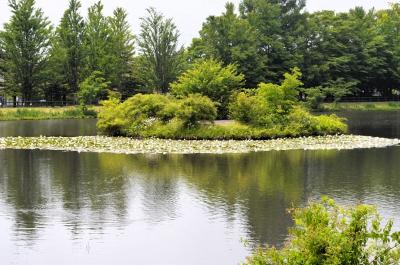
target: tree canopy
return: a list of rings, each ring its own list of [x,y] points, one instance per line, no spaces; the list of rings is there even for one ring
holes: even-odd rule
[[[222,67],[235,67],[238,74],[243,75],[243,88],[256,88],[261,83],[280,83],[285,73],[297,66],[303,74],[301,80],[304,84],[301,95],[322,99],[328,98],[336,100],[346,96],[367,97],[375,96],[390,97],[400,94],[400,3],[394,3],[386,10],[366,10],[358,6],[346,12],[322,11],[307,13],[305,0],[242,0],[238,6],[228,2],[221,14],[208,17],[204,22],[197,37],[185,48],[180,45],[179,31],[172,18],[167,18],[154,8],[147,9],[147,15],[141,19],[137,36],[132,32],[127,11],[119,7],[109,16],[105,16],[103,2],[97,1],[85,13],[79,0],[69,0],[69,5],[57,26],[53,27],[34,0],[8,0],[13,15],[0,32],[0,68],[2,97],[12,98],[24,101],[37,100],[76,100],[81,83],[95,72],[100,72],[110,88],[126,98],[138,92],[168,93],[183,71],[199,66],[198,60],[218,61]]]

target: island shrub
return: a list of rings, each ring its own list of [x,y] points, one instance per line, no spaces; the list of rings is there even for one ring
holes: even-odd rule
[[[347,127],[338,116],[315,116],[309,113],[299,102],[298,97],[299,89],[302,84],[300,80],[301,74],[297,68],[290,73],[286,73],[281,84],[260,84],[257,89],[249,89],[234,93],[230,96],[229,113],[233,121],[221,124],[213,124],[218,115],[217,109],[221,104],[200,93],[189,94],[176,92],[184,86],[175,84],[174,90],[179,96],[155,94],[144,95],[140,94],[134,96],[121,103],[116,98],[103,102],[103,108],[99,114],[98,128],[100,132],[110,135],[116,135],[136,137],[151,137],[177,139],[268,139],[280,137],[292,137],[346,133]],[[210,62],[199,62],[198,64],[207,64]]]
[[[215,102],[219,103],[218,110],[219,118],[226,118],[228,115],[228,105],[230,97],[234,91],[237,91],[241,89],[244,83],[244,78],[243,74],[239,74],[235,65],[231,64],[224,67],[221,63],[213,59],[207,59],[195,62],[190,68],[179,77],[177,81],[171,84],[171,93],[178,97],[184,97],[193,94],[200,94],[208,97]]]
[[[255,91],[250,90],[236,93],[231,97],[229,108],[230,118],[238,121],[244,124],[257,128],[268,128],[283,131],[281,134],[289,136],[315,135],[343,133],[347,131],[347,127],[343,120],[334,115],[326,116],[314,116],[300,104],[298,97],[302,84],[300,80],[301,72],[296,68],[290,73],[285,73],[282,84],[269,84],[261,83]]]
[[[378,264],[383,265],[400,264],[400,232],[392,232],[393,222],[391,221],[384,225],[381,224],[381,218],[374,207],[363,205],[345,208],[339,206],[332,200],[328,198],[324,198],[318,203],[312,203],[307,207],[303,209],[296,209],[290,210],[294,220],[294,227],[289,230],[290,236],[288,241],[282,249],[277,249],[273,247],[260,249],[251,257],[250,256],[245,264],[250,265],[291,265],[296,264],[335,265],[350,264],[357,265]]]
[[[200,121],[207,121],[212,123],[215,119],[217,115],[216,104],[206,97],[198,94],[190,95],[182,99],[178,99],[170,96],[158,94],[150,94],[146,95],[138,94],[121,103],[116,99],[112,99],[102,102],[103,107],[99,114],[99,120],[97,126],[100,132],[110,135],[116,136],[153,137],[165,135],[165,137],[188,128],[196,127],[200,125]]]
[[[185,127],[191,127],[199,125],[199,121],[214,121],[217,117],[217,111],[216,104],[207,97],[203,96],[199,94],[192,94],[178,102],[179,107],[176,113],[176,117],[182,121],[183,121]]]

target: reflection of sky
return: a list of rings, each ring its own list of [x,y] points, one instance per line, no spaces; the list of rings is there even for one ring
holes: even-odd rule
[[[57,204],[45,210],[47,218],[42,220],[33,230],[37,238],[27,238],[25,234],[14,234],[13,220],[6,216],[10,214],[7,204],[1,199],[0,206],[1,211],[7,210],[5,214],[0,214],[0,233],[3,237],[0,241],[0,248],[3,253],[8,253],[6,257],[2,257],[2,262],[9,264],[58,264],[62,265],[77,264],[188,264],[189,259],[191,264],[212,264],[217,260],[224,264],[237,264],[239,256],[243,260],[249,253],[244,247],[238,235],[245,235],[240,222],[243,216],[236,216],[231,222],[226,222],[224,213],[215,209],[211,215],[207,206],[197,199],[196,192],[182,182],[177,193],[178,195],[168,207],[175,207],[176,214],[166,213],[162,217],[159,212],[154,220],[154,205],[150,206],[146,201],[147,196],[144,192],[143,186],[132,186],[129,190],[128,207],[123,223],[116,220],[110,208],[105,219],[97,219],[89,209],[82,209],[82,212],[74,214],[63,209],[61,201]],[[29,235],[32,231],[24,231]]]
[[[400,147],[383,149],[340,151],[297,151],[223,155],[210,155],[130,156],[126,155],[39,151],[0,151],[0,248],[6,255],[1,262],[19,264],[78,264],[188,264],[236,264],[249,254],[240,239],[249,240],[251,245],[261,243],[283,243],[290,221],[285,210],[292,206],[292,202],[303,205],[310,199],[319,199],[321,195],[330,195],[343,204],[365,203],[377,204],[384,218],[394,218],[400,215],[400,184],[398,180]],[[67,258],[60,261],[60,255]]]

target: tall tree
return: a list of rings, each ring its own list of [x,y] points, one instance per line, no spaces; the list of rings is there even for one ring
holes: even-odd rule
[[[82,16],[80,15],[79,10],[81,8],[81,4],[79,0],[70,0],[69,4],[69,8],[65,11],[60,23],[56,31],[56,36],[55,45],[59,47],[54,47],[53,51],[55,52],[54,56],[59,57],[62,61],[61,63],[65,77],[65,81],[68,86],[68,93],[77,93],[80,81],[82,80],[83,62],[84,55],[83,50],[85,24]],[[65,51],[60,51],[60,49]]]
[[[265,65],[266,58],[259,52],[259,44],[256,30],[250,24],[247,20],[241,18],[234,13],[235,6],[231,3],[227,3],[225,12],[220,16],[212,16],[207,19],[200,32],[200,38],[194,40],[189,50],[190,56],[196,58],[214,58],[224,63],[223,65],[236,64],[238,71],[245,75],[247,87],[255,87],[260,83],[264,81],[264,74],[266,70]]]
[[[249,21],[252,26],[256,28],[260,45],[259,49],[262,54],[266,56],[267,60],[267,66],[268,70],[265,75],[265,79],[270,82],[276,82],[287,72],[292,68],[299,65],[302,61],[302,53],[303,33],[306,20],[303,10],[305,6],[305,0],[243,0],[240,5],[241,16]]]
[[[9,0],[9,6],[12,12],[12,16],[9,22],[4,24],[4,29],[0,35],[0,45],[5,57],[2,63],[5,70],[4,76],[8,94],[14,97],[21,95],[24,101],[32,100],[34,96],[38,94],[40,89],[44,86],[45,76],[45,69],[48,57],[48,52],[50,45],[49,37],[51,33],[51,27],[49,21],[44,15],[41,9],[35,7],[35,0]]]
[[[366,96],[371,96],[376,93],[388,96],[393,88],[397,87],[399,78],[398,76],[397,65],[389,44],[378,30],[376,14],[374,10],[367,12],[361,8],[356,8],[346,13],[340,13],[336,14],[332,11],[327,11],[319,12],[309,15],[308,23],[309,27],[306,37],[307,48],[304,52],[304,63],[302,67],[305,73],[304,78],[305,84],[310,87],[319,85],[339,88],[345,86],[351,88],[355,94]]]
[[[128,89],[132,82],[132,78],[134,53],[134,36],[131,31],[129,24],[127,21],[127,12],[121,8],[117,8],[113,13],[113,17],[109,17],[110,39],[108,50],[109,59],[108,61],[111,66],[111,70],[109,80],[111,83],[111,87],[116,88],[123,96],[127,96],[129,93]]]
[[[88,19],[86,24],[84,48],[85,56],[85,69],[86,67],[85,77],[90,76],[94,71],[98,71],[102,72],[107,77],[109,72],[108,57],[109,33],[109,27],[107,19],[103,14],[103,10],[104,6],[100,0],[88,9]]]
[[[147,17],[141,18],[141,30],[138,41],[140,54],[139,73],[141,81],[145,84],[146,88],[164,93],[168,92],[169,88],[169,84],[175,80],[179,72],[181,55],[182,53],[178,43],[179,33],[172,19],[167,19],[153,8],[147,9],[148,15]]]

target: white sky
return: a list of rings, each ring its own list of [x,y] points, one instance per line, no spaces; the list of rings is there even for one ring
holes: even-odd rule
[[[106,15],[110,15],[116,7],[123,7],[128,11],[130,23],[135,34],[139,32],[139,18],[146,14],[145,9],[150,6],[154,7],[168,17],[172,17],[177,25],[181,33],[181,42],[185,44],[189,44],[192,38],[197,36],[202,24],[209,15],[219,15],[224,9],[224,5],[228,0],[103,0]],[[327,9],[339,11],[345,11],[356,6],[362,6],[368,9],[374,7],[377,9],[387,8],[389,0],[308,0],[307,7],[307,11],[313,11]],[[68,5],[68,0],[36,0],[37,6],[41,8],[54,24],[57,24]],[[7,0],[0,0],[0,26],[10,18],[10,13]],[[98,0],[81,0],[83,8],[82,11],[83,16],[86,16],[86,12],[88,7]],[[241,0],[230,0],[237,5]]]

